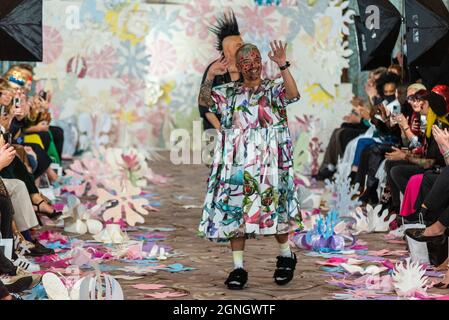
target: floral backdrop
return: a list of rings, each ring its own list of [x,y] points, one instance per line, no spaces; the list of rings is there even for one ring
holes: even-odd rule
[[[192,121],[199,119],[196,100],[203,72],[209,63],[219,55],[214,48],[215,37],[207,30],[215,21],[215,17],[231,6],[237,17],[244,40],[258,45],[264,57],[266,77],[278,77],[278,69],[268,62],[269,41],[276,39],[289,42],[288,56],[302,95],[301,101],[289,107],[290,126],[296,143],[296,170],[306,175],[315,172],[330,134],[350,108],[352,85],[341,83],[342,68],[349,68],[349,58],[352,53],[345,39],[348,34],[352,11],[347,8],[349,0],[234,1],[178,1],[174,4],[154,3],[120,0],[85,0],[69,1],[45,0],[44,5],[44,62],[36,65],[37,90],[43,88],[54,92],[52,107],[54,117],[63,121],[77,139],[77,149],[83,150],[109,144],[130,145],[147,148],[169,148],[171,131],[177,127],[193,131]]]

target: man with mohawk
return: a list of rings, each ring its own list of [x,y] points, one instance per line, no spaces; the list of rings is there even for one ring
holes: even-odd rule
[[[221,54],[221,58],[211,63],[206,70],[203,76],[202,83],[213,87],[239,80],[241,75],[237,69],[235,56],[237,51],[243,44],[243,40],[241,36],[236,18],[232,11],[229,13],[225,13],[221,18],[217,18],[217,25],[209,29],[217,36],[216,48]],[[216,114],[210,112],[208,107],[203,105],[199,101],[199,109],[200,115],[203,120],[204,130],[220,128],[220,120]]]

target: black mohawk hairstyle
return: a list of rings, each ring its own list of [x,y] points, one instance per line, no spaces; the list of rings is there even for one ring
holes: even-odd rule
[[[217,36],[217,41],[215,46],[218,51],[223,52],[223,41],[226,37],[231,36],[241,36],[239,29],[238,23],[234,13],[231,9],[231,13],[224,13],[222,17],[216,19],[218,24],[208,29]]]

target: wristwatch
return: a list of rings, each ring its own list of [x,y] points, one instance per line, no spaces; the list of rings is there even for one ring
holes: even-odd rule
[[[290,67],[291,65],[289,61],[288,62],[287,60],[285,65],[280,67],[280,70],[283,71]]]

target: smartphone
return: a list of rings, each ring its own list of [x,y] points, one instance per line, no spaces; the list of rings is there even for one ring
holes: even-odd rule
[[[48,99],[47,98],[47,92],[43,90],[42,89],[39,93],[39,96],[44,100]]]
[[[19,97],[15,97],[13,100],[13,104],[15,107],[16,108],[20,108],[21,100]]]
[[[12,146],[12,134],[10,133],[4,133],[3,136],[4,141],[11,146]]]

